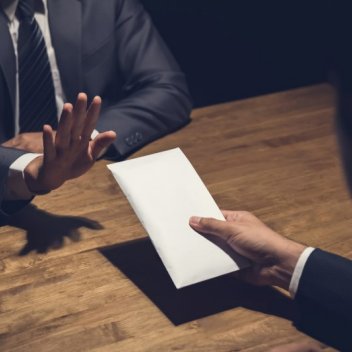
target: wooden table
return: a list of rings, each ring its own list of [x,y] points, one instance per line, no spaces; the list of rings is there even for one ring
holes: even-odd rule
[[[182,292],[173,288],[143,229],[107,168],[105,161],[99,161],[89,173],[46,196],[36,198],[33,204],[11,221],[12,225],[0,228],[0,351],[152,351],[268,351],[271,347],[308,338],[293,325],[296,313],[295,303],[275,289],[250,287],[227,277],[204,283]],[[192,123],[183,129],[142,149],[134,157],[148,154],[179,146],[190,159],[221,208],[252,211],[280,233],[299,241],[352,258],[352,209],[341,169],[333,124],[334,111],[331,88],[325,84],[194,110]]]

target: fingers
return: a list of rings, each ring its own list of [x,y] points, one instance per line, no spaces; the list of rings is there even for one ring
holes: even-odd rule
[[[57,131],[57,135],[55,143],[58,150],[64,150],[70,147],[73,142],[76,146],[78,142],[84,146],[89,142],[99,116],[101,107],[101,97],[95,96],[87,112],[87,95],[84,93],[79,93],[74,107],[70,104],[65,104],[62,113]],[[104,137],[96,146],[110,144],[111,138],[113,139],[110,134],[108,139],[109,143],[107,141]]]
[[[81,217],[81,218],[76,219],[76,218],[73,220],[77,221],[77,226],[80,227],[85,227],[89,229],[96,230],[100,230],[105,228],[98,222],[90,219],[89,219]]]
[[[198,232],[205,234],[214,235],[223,239],[224,239],[226,242],[231,235],[232,232],[230,228],[234,226],[229,224],[225,221],[219,220],[211,218],[191,217],[189,221],[190,226]]]
[[[84,93],[79,93],[77,97],[76,103],[75,103],[72,114],[73,114],[73,127],[71,135],[73,141],[80,141],[82,133],[85,123],[87,111],[87,95]]]
[[[97,96],[96,95],[91,103],[87,113],[87,117],[86,118],[84,127],[81,135],[82,139],[89,140],[98,120],[100,112],[101,106],[101,98]]]
[[[112,131],[106,131],[108,132],[101,133],[92,141],[91,148],[92,156],[94,160],[95,160],[100,157],[103,153],[115,139],[116,137],[116,133]]]
[[[72,104],[65,103],[63,108],[59,123],[55,140],[55,144],[58,149],[59,150],[63,150],[67,149],[70,145],[71,137],[71,131],[73,123],[73,118],[72,114],[73,108]]]
[[[258,276],[254,271],[253,267],[251,266],[252,267],[243,268],[233,273],[233,275],[235,278],[248,283],[255,285],[261,285],[261,283],[258,278]]]
[[[55,159],[56,155],[55,145],[54,138],[54,134],[52,129],[50,125],[44,125],[43,128],[43,136],[44,156],[44,162],[48,162]]]

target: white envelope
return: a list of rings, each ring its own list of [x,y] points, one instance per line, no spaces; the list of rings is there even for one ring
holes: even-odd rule
[[[180,288],[235,271],[250,265],[246,259],[228,250],[229,255],[222,249],[192,229],[189,225],[189,217],[194,216],[211,217],[224,220],[223,216],[212,197],[188,159],[179,148],[108,165],[115,178],[150,237],[176,288]]]

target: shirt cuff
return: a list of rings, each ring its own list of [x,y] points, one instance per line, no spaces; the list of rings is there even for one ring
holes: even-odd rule
[[[91,140],[94,140],[96,138],[99,133],[95,128],[91,134]]]
[[[289,292],[292,298],[295,298],[298,288],[301,276],[303,272],[304,267],[311,253],[316,249],[312,247],[307,247],[301,254],[298,260],[293,273],[289,287]]]
[[[43,154],[33,153],[26,153],[21,156],[14,161],[10,166],[8,175],[7,186],[5,190],[4,199],[8,200],[31,199],[34,195],[30,191],[27,186],[24,177],[24,171],[28,164],[33,160]]]

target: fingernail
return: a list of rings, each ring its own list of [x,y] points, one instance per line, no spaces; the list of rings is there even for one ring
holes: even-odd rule
[[[70,111],[74,108],[73,107],[71,103],[65,103],[63,108],[67,110],[71,110]]]
[[[201,218],[202,217],[192,216],[189,221],[191,225],[195,225],[195,226],[199,225]]]

